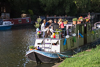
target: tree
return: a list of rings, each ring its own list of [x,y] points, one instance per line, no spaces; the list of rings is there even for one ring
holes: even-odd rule
[[[100,8],[99,10],[100,6],[100,0],[91,0],[91,5],[92,9],[91,7],[91,12],[100,12]]]
[[[67,14],[70,10],[70,6],[72,5],[72,1],[74,0],[40,0],[41,4],[42,3],[44,11],[48,13],[46,14],[51,14],[62,15]]]
[[[10,3],[9,4],[11,8],[10,7],[11,12],[12,13],[10,13],[12,17],[20,17],[21,13],[25,13],[29,14],[29,10],[28,12],[29,9],[33,11],[34,15],[48,15],[46,14],[51,15],[67,15],[65,14],[70,15],[74,15],[78,13],[82,13],[93,12],[100,12],[100,8],[99,10],[100,4],[100,0],[1,0],[0,4],[2,2]]]
[[[76,5],[79,12],[82,13],[88,12],[91,8],[90,4],[91,0],[74,0],[74,2]]]

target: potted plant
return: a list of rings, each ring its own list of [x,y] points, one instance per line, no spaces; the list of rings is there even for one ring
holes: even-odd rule
[[[32,44],[30,47],[29,45],[29,50],[33,50],[34,48],[34,46]]]
[[[55,29],[57,30],[55,31],[61,31],[59,32],[55,32],[55,35],[58,40],[60,37],[60,33],[61,35],[62,30]]]
[[[37,17],[37,21],[39,24],[42,20],[40,17],[40,15],[38,19]]]
[[[85,17],[87,23],[88,21],[89,23],[89,18],[87,17]]]
[[[34,26],[36,27],[36,33],[37,31],[36,37],[39,38],[40,30],[39,32],[40,23],[42,20],[40,17],[40,15],[38,19],[37,17],[37,23],[36,21]]]
[[[40,22],[43,20],[40,18],[40,15],[38,19],[37,17],[37,23],[36,21],[34,26],[37,28],[35,29],[39,29],[40,26]]]
[[[90,19],[86,18],[86,22],[89,22],[89,20]]]
[[[81,24],[81,21],[79,20],[77,20],[77,24]]]
[[[74,26],[77,22],[77,18],[74,18],[72,19]]]
[[[83,17],[81,16],[80,15],[79,19],[82,23],[83,20]]]
[[[39,28],[40,24],[37,22],[36,21],[34,26],[37,28],[35,29]]]
[[[66,20],[62,23],[67,24],[68,22],[68,20]]]

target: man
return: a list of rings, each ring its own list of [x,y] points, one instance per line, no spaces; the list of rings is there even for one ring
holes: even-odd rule
[[[56,31],[56,29],[59,29],[59,24],[58,24],[56,19],[54,19],[54,23],[51,24],[51,26],[52,26],[54,31]]]

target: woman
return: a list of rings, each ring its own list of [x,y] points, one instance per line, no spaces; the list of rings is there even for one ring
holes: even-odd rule
[[[58,23],[61,29],[64,29],[64,23],[63,25],[62,19],[59,19]]]

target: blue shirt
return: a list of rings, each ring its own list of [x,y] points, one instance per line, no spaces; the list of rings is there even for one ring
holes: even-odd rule
[[[45,24],[45,27],[50,25],[47,21]]]

